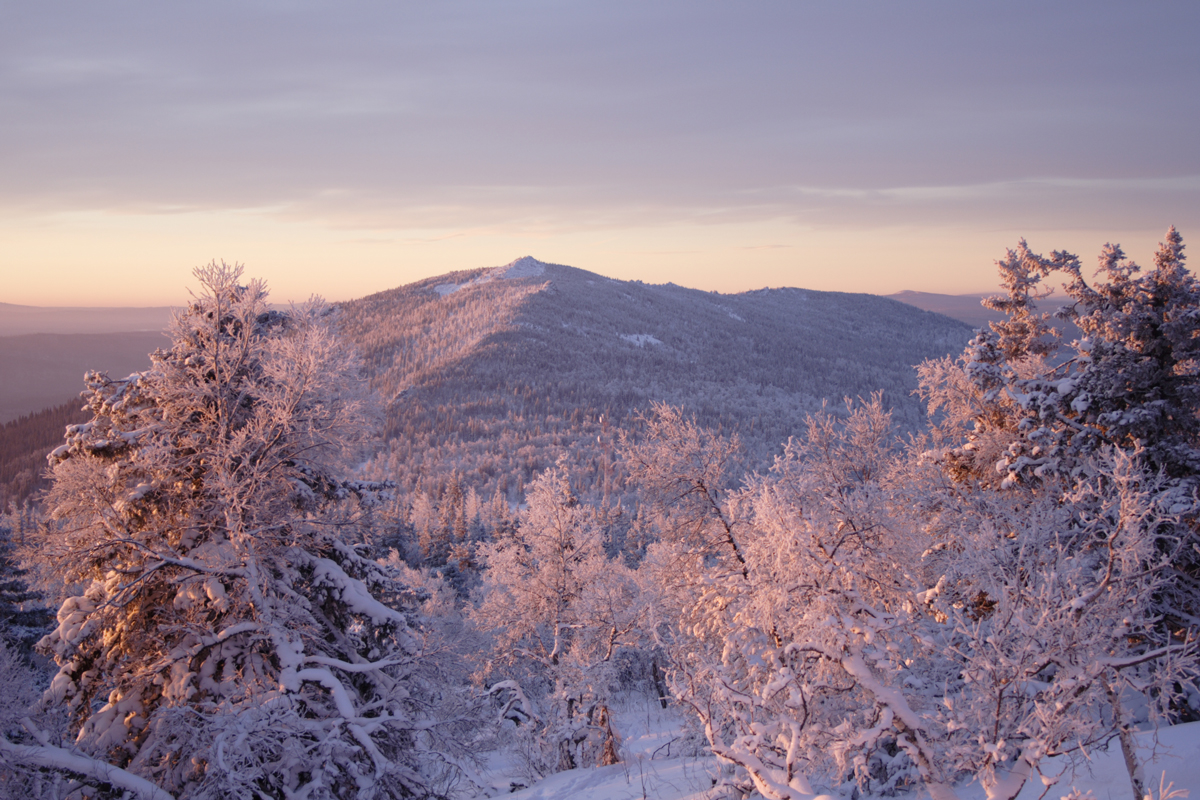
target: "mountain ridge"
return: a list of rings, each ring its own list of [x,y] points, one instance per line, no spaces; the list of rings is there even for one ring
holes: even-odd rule
[[[803,433],[804,417],[826,403],[882,390],[902,429],[915,429],[922,419],[913,366],[925,359],[961,350],[972,330],[959,322],[879,296],[782,288],[731,294],[613,279],[571,267],[524,257],[501,267],[463,271],[429,278],[342,304],[341,328],[365,357],[372,384],[387,399],[386,451],[372,462],[373,477],[389,477],[410,488],[462,475],[466,481],[520,495],[520,485],[563,453],[576,460],[586,482],[601,475],[611,444],[604,431],[627,426],[658,401],[682,406],[706,425],[740,433],[753,464],[764,466],[789,436]],[[516,270],[517,276],[496,281],[500,270]],[[499,484],[514,475],[517,486]]]

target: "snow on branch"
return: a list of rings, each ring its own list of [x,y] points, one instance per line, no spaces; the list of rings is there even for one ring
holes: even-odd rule
[[[114,765],[48,744],[36,745],[21,745],[13,743],[0,734],[0,752],[23,764],[81,775],[103,784],[128,791],[145,800],[175,800],[173,796],[149,781]]]

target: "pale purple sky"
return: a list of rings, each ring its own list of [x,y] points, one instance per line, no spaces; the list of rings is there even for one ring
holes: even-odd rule
[[[1071,249],[1090,262],[1104,241],[1119,241],[1143,264],[1171,223],[1190,241],[1200,233],[1200,4],[1193,2],[685,2],[341,2],[47,2],[0,5],[0,301],[42,305],[166,304],[185,298],[191,267],[215,258],[245,262],[248,274],[266,277],[280,302],[317,293],[338,301],[454,269],[502,264],[525,254],[618,277],[736,291],[770,285],[890,293],[904,288],[960,294],[993,287],[995,260],[1023,234],[1036,250]]]

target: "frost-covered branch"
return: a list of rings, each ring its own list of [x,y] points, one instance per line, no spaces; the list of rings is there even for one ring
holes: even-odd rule
[[[174,800],[174,796],[160,788],[150,781],[104,761],[95,759],[48,744],[30,745],[14,744],[0,734],[0,752],[19,763],[42,768],[80,775],[95,782],[129,792],[145,800]]]

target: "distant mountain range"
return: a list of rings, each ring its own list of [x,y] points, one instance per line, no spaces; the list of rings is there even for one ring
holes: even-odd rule
[[[0,303],[0,337],[34,334],[80,334],[150,332],[162,331],[170,321],[173,307],[42,307]]]
[[[147,353],[167,343],[162,334],[171,317],[172,309],[168,307],[93,308],[41,307],[0,303],[0,424],[72,400],[83,388],[83,374],[90,369],[123,376],[148,367]]]
[[[886,297],[926,310],[945,315],[963,322],[974,328],[981,328],[990,322],[1000,320],[1005,315],[984,307],[981,303],[983,299],[998,293],[954,295],[949,295],[905,290]]]
[[[902,428],[913,429],[922,421],[913,366],[925,359],[959,351],[989,313],[973,298],[903,292],[891,298],[788,288],[725,294],[615,279],[526,257],[506,265],[439,276],[342,304],[342,330],[362,351],[373,384],[387,403],[385,445],[367,466],[373,476],[397,479],[405,488],[433,491],[453,480],[519,498],[525,482],[565,452],[582,481],[595,485],[614,479],[611,468],[616,433],[657,400],[683,406],[706,424],[740,434],[752,465],[765,466],[788,436],[802,433],[804,416],[830,403],[880,390]],[[171,309],[71,309],[0,305],[0,423],[72,400],[82,388],[82,372],[95,368],[122,376],[149,366],[148,353],[161,345]],[[43,414],[30,424],[48,425],[59,416]],[[14,442],[18,429],[9,425],[3,434]]]
[[[83,376],[89,370],[106,371],[115,377],[146,369],[149,365],[148,353],[169,343],[160,330],[116,333],[81,333],[67,334],[39,333],[0,337],[0,423],[74,399],[84,389]]]

